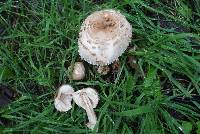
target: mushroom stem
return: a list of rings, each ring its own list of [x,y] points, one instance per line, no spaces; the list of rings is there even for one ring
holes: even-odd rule
[[[97,119],[97,118],[92,105],[91,102],[88,97],[86,93],[84,92],[82,93],[81,94],[81,98],[86,107],[85,108],[88,118],[89,122],[86,124],[88,128],[93,129],[95,126]]]

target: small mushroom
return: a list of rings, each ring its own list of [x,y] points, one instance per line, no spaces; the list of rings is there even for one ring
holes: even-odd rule
[[[84,79],[85,75],[85,68],[82,62],[75,62],[74,66],[73,67],[71,76],[73,80],[80,80]],[[71,67],[70,68],[71,70]]]
[[[54,101],[55,108],[59,111],[61,112],[65,112],[69,111],[72,107],[71,102],[73,97],[72,96],[74,92],[74,89],[69,85],[63,85],[59,88],[57,96]]]
[[[111,9],[109,10],[105,10],[97,11],[88,16],[83,23],[79,34],[78,44],[79,50],[78,49],[80,57],[89,63],[95,65],[103,66],[111,64],[113,62],[118,59],[127,48],[131,40],[132,34],[132,27],[123,15],[118,11],[116,11]]]
[[[93,109],[94,107],[95,109],[97,105],[99,100],[98,94],[94,89],[90,88],[85,88],[83,89],[78,91],[73,94],[73,99],[77,105],[81,107],[86,110],[86,111],[88,118],[89,122],[86,124],[88,128],[92,129],[94,128],[97,121],[97,118],[95,113]]]
[[[97,70],[98,73],[102,75],[104,75],[108,74],[108,73],[110,70],[109,66],[99,66]]]

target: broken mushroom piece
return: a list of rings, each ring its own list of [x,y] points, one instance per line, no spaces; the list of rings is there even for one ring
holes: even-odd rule
[[[82,62],[75,62],[74,66],[72,68],[74,69],[71,69],[71,67],[69,68],[73,71],[72,72],[71,76],[73,80],[80,80],[84,79],[85,75],[85,68]]]
[[[97,70],[98,73],[102,75],[104,75],[108,74],[108,73],[110,70],[109,66],[99,66]]]
[[[110,64],[116,60],[118,59],[127,48],[131,40],[132,34],[132,28],[131,26],[124,16],[118,11],[117,11],[110,9],[111,10],[107,10],[97,11],[88,16],[83,23],[80,30],[78,42],[79,51],[79,55],[90,64],[102,66]]]
[[[94,128],[97,121],[97,118],[95,113],[93,109],[94,107],[95,109],[97,105],[99,100],[98,94],[94,89],[90,88],[85,88],[83,89],[78,91],[73,94],[73,99],[77,105],[81,107],[86,110],[86,111],[88,118],[89,122],[87,123],[87,127],[91,129],[93,129]]]
[[[66,112],[72,108],[71,102],[72,100],[72,94],[74,93],[74,89],[69,85],[63,85],[59,88],[57,96],[54,101],[55,108],[59,111],[62,112]]]

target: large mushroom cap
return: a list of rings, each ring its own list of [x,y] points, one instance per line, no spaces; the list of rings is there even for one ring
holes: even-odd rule
[[[132,36],[132,28],[131,26],[126,19],[120,12],[113,10],[104,10],[100,11],[97,11],[88,16],[83,23],[81,27],[81,30],[79,34],[79,38],[78,42],[79,48],[79,53],[81,57],[81,58],[94,65],[99,65],[101,66],[110,64],[118,58],[125,51],[128,46]]]

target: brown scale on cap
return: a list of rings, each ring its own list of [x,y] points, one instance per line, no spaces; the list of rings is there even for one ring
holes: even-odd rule
[[[100,15],[102,16],[91,21],[91,26],[92,28],[88,31],[91,37],[96,38],[94,39],[99,39],[99,37],[103,37],[103,35],[107,35],[105,36],[105,40],[111,39],[115,37],[116,36],[115,29],[119,28],[118,27],[117,21],[111,14],[106,12],[107,13],[103,13],[103,15]]]

